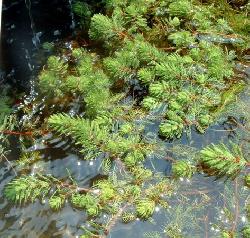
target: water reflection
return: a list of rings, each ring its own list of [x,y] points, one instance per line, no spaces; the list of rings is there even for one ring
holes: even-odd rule
[[[86,218],[85,212],[74,209],[67,202],[61,211],[57,213],[52,211],[49,207],[47,200],[41,201],[36,201],[35,203],[21,206],[7,203],[5,199],[0,199],[0,237],[28,237],[32,238],[39,237],[74,237],[82,233],[80,227]],[[50,174],[58,178],[66,178],[68,175],[67,169],[71,174],[73,178],[78,182],[79,186],[88,186],[90,180],[98,174],[98,170],[100,166],[100,160],[98,160],[89,167],[89,161],[84,161],[74,154],[68,154],[63,158],[58,159],[56,155],[58,151],[51,149],[51,158],[47,161],[40,161],[32,165],[31,174],[39,173],[46,174]],[[0,192],[2,198],[3,196],[3,188],[14,176],[12,172],[2,163],[0,167],[0,180],[1,188]]]

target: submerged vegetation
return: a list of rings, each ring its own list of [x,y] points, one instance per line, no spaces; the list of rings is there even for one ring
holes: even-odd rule
[[[181,202],[176,211],[171,211],[171,198],[180,192],[179,183],[183,178],[190,179],[197,174],[206,174],[217,179],[233,180],[242,187],[245,199],[245,188],[250,187],[249,170],[249,131],[250,113],[242,93],[248,90],[248,82],[241,72],[236,69],[237,62],[242,60],[249,46],[249,4],[243,4],[240,11],[224,1],[148,0],[109,0],[101,2],[102,12],[94,15],[94,8],[80,1],[75,2],[73,9],[80,19],[81,31],[88,31],[89,38],[85,47],[81,46],[58,50],[58,54],[49,57],[46,65],[39,75],[37,85],[40,97],[44,99],[44,106],[40,112],[29,117],[29,121],[21,121],[18,125],[23,132],[19,134],[21,138],[31,132],[32,139],[22,138],[22,146],[32,144],[34,139],[47,133],[52,132],[63,139],[70,139],[85,160],[101,160],[101,178],[97,178],[88,186],[80,186],[66,169],[67,179],[59,179],[51,175],[30,174],[26,166],[40,159],[38,154],[24,152],[18,161],[13,165],[18,172],[18,176],[6,185],[4,192],[7,199],[20,205],[37,200],[47,199],[51,209],[58,211],[68,202],[77,209],[84,209],[88,217],[81,238],[100,237],[107,237],[119,219],[127,224],[137,219],[146,220],[151,219],[155,212],[160,207],[172,212],[171,216],[176,216],[164,229],[164,233],[152,232],[145,233],[145,237],[188,237],[178,227],[183,221],[189,219]],[[167,146],[184,137],[191,138],[193,132],[201,134],[206,132],[209,127],[225,120],[229,115],[240,132],[230,143],[224,142],[207,145],[199,151],[190,151],[183,145],[175,149]],[[232,222],[232,227],[215,224],[222,237],[250,237],[249,224],[239,230],[237,224],[238,214],[234,214],[224,205],[225,209]],[[0,112],[1,140],[7,141],[6,134],[14,129],[3,129],[14,117],[8,107],[8,101],[4,96],[0,101]],[[158,157],[171,163],[171,173],[163,173],[145,166],[148,160]],[[191,204],[191,209],[202,209],[208,198],[204,195],[199,205]],[[157,132],[148,132],[151,124],[157,124]],[[249,216],[249,201],[246,200],[244,208]],[[28,108],[20,108],[21,113],[29,113]],[[102,221],[102,214],[108,215],[108,221]],[[1,155],[5,155],[0,146]],[[180,202],[185,196],[180,196]],[[171,154],[176,156],[169,158]]]

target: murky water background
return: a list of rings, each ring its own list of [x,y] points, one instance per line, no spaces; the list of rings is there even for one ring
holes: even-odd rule
[[[3,21],[2,63],[0,68],[4,80],[19,88],[34,92],[30,89],[37,73],[45,59],[41,58],[39,48],[44,41],[57,41],[71,35],[74,29],[74,20],[71,10],[71,1],[58,1],[54,0],[32,1],[25,0],[9,1],[5,0],[3,11],[4,23]],[[124,238],[143,237],[146,232],[158,232],[162,238],[167,225],[181,225],[184,237],[218,237],[219,229],[211,225],[215,223],[230,227],[231,223],[225,216],[223,208],[228,207],[234,209],[237,203],[243,205],[249,195],[247,190],[241,189],[235,193],[237,182],[214,181],[214,178],[198,174],[191,179],[180,181],[180,185],[175,194],[169,201],[169,210],[157,208],[152,220],[145,222],[138,220],[129,224],[119,223],[112,231],[109,237],[116,238]],[[60,212],[54,212],[49,208],[47,200],[21,206],[8,203],[3,196],[4,186],[15,177],[15,173],[6,161],[0,161],[0,238],[37,238],[60,237],[65,238],[78,237],[83,233],[81,227],[86,222],[86,214],[82,211],[72,208],[67,202]],[[65,142],[60,138],[55,138],[50,135],[37,141],[36,145],[28,149],[32,151],[39,151],[43,159],[31,165],[30,174],[40,173],[45,174],[50,174],[58,178],[64,178],[68,177],[67,168],[80,186],[87,185],[100,173],[100,161],[85,161],[74,151],[69,142]],[[212,126],[203,136],[192,131],[190,139],[185,136],[180,140],[173,143],[165,143],[166,151],[178,144],[184,144],[199,149],[211,143],[216,143],[222,141],[228,141],[228,138],[232,138],[232,133],[226,129],[223,124]],[[145,165],[167,175],[171,174],[171,163],[166,160],[159,159],[155,156],[146,160]],[[18,159],[18,145],[14,141],[18,139],[13,135],[13,150],[8,159],[12,161]],[[236,224],[239,231],[246,222],[245,212],[241,210]],[[154,131],[157,123],[149,126],[148,131]],[[103,221],[108,219],[104,214]],[[30,100],[36,95],[32,94]]]
[[[1,34],[2,42],[0,62],[0,67],[6,81],[16,84],[20,87],[27,88],[29,84],[32,73],[35,75],[44,61],[38,50],[42,43],[46,42],[57,41],[71,35],[74,29],[74,23],[72,22],[71,9],[71,0],[3,0],[2,18],[2,32]]]

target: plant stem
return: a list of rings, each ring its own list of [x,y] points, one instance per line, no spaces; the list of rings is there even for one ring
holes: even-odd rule
[[[105,229],[105,236],[100,237],[100,238],[104,238],[107,237],[107,236],[110,232],[112,228],[116,223],[117,221],[120,217],[124,211],[128,206],[130,204],[126,203],[117,213],[118,214],[114,215],[108,223]]]
[[[29,132],[20,132],[14,131],[7,130],[3,131],[0,131],[0,133],[11,135],[19,135],[32,136],[33,134],[34,133],[27,131]]]

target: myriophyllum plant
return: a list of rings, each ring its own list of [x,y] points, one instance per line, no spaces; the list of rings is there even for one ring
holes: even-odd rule
[[[6,185],[4,192],[7,199],[22,204],[40,199],[47,198],[50,207],[54,210],[60,210],[68,200],[75,208],[85,210],[87,215],[92,219],[92,229],[84,228],[84,238],[97,237],[106,237],[119,219],[127,223],[139,218],[145,221],[152,216],[159,205],[166,209],[181,176],[189,178],[202,171],[212,176],[234,179],[250,165],[240,146],[231,142],[231,147],[221,144],[207,146],[200,151],[194,159],[170,160],[172,164],[172,176],[167,176],[145,166],[145,161],[164,150],[162,141],[170,142],[182,137],[186,132],[189,136],[192,129],[203,134],[211,124],[216,123],[229,104],[236,101],[238,95],[247,84],[234,69],[236,57],[240,58],[249,40],[229,19],[212,4],[204,4],[199,1],[177,0],[152,0],[148,1],[136,0],[109,0],[102,3],[104,7],[102,13],[93,14],[93,8],[82,1],[77,1],[72,7],[81,19],[82,29],[88,29],[91,51],[83,47],[67,49],[67,58],[63,49],[60,54],[49,57],[46,65],[38,76],[38,87],[41,95],[45,97],[45,110],[43,120],[31,127],[53,132],[57,136],[70,138],[85,159],[102,159],[102,171],[104,178],[95,180],[92,185],[87,187],[80,187],[72,177],[67,180],[60,180],[52,176],[39,174],[19,176]],[[159,126],[150,137],[147,127],[153,119]],[[69,104],[78,101],[79,109],[74,113],[68,113]],[[215,41],[219,37],[234,38],[230,45]],[[107,213],[110,218],[108,222],[100,225],[98,218]],[[245,183],[249,187],[249,176],[245,176]],[[245,24],[250,21],[242,14]],[[94,52],[97,44],[99,50]],[[243,232],[247,235],[247,227]],[[103,52],[99,56],[96,52]]]

